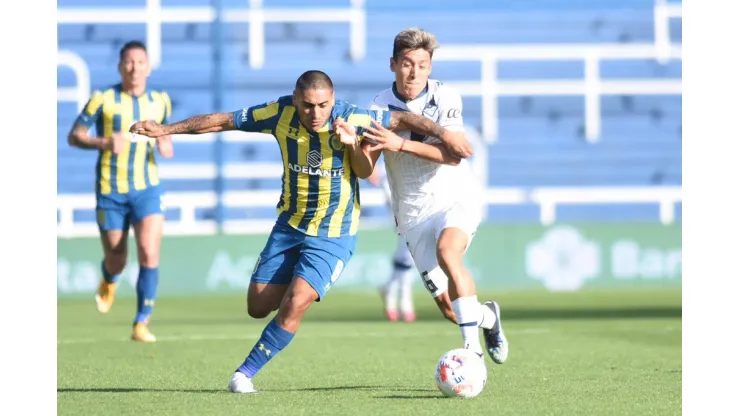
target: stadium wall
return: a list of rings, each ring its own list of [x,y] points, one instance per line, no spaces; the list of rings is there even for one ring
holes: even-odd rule
[[[509,225],[481,225],[465,260],[480,289],[515,291],[524,290],[574,291],[588,289],[682,287],[682,232],[680,223],[668,225],[645,223],[613,223],[605,224]],[[268,235],[216,235],[193,237],[166,236],[162,246],[159,296],[206,296],[216,294],[244,294],[259,253]],[[378,287],[390,273],[392,252],[396,245],[396,237],[391,229],[361,230],[356,253],[332,291],[369,291]],[[92,296],[99,281],[102,254],[98,238],[77,238],[58,243],[58,298]],[[122,275],[118,297],[134,297],[138,271],[133,240],[131,239],[129,264]],[[415,290],[424,291],[422,281],[418,280]]]

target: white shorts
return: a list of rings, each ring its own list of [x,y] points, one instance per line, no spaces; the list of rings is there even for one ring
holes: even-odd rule
[[[447,228],[457,228],[463,231],[468,237],[467,250],[482,219],[480,210],[476,207],[468,208],[461,205],[456,205],[446,211],[438,212],[406,232],[405,236],[409,249],[426,288],[436,298],[448,290],[448,278],[439,266],[437,256],[437,242],[443,230]]]

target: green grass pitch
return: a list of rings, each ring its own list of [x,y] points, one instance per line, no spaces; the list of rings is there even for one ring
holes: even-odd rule
[[[260,394],[238,395],[225,391],[232,371],[239,366],[268,321],[247,317],[243,297],[159,298],[151,327],[159,342],[145,346],[128,340],[135,306],[133,299],[119,299],[106,316],[96,312],[93,299],[58,301],[57,392],[59,415],[101,414],[214,415],[352,415],[679,415],[682,407],[681,290],[668,290],[582,292],[564,295],[539,292],[498,294],[505,329],[510,342],[510,355],[505,365],[496,365],[486,356],[489,378],[486,388],[478,397],[466,400],[445,398],[436,390],[433,374],[435,363],[445,351],[460,346],[460,329],[441,318],[428,295],[421,293],[415,298],[420,320],[412,324],[384,322],[379,295],[333,292],[321,303],[313,306],[293,342],[261,371],[254,380]],[[481,293],[478,298],[485,300],[491,294]]]

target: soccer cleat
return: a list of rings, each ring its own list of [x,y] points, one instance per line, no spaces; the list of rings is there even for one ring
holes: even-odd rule
[[[413,322],[416,320],[416,316],[415,312],[412,311],[402,312],[403,320],[406,322],[411,323],[409,322]]]
[[[236,371],[232,376],[230,381],[228,387],[229,392],[236,393],[256,393],[257,391],[254,387],[251,379],[244,374],[238,371]]]
[[[384,306],[384,310],[386,317],[389,321],[394,322],[398,321],[399,317],[398,311],[394,308],[388,306],[390,301],[388,293],[384,285],[380,290],[381,297],[383,301]]]
[[[494,362],[498,364],[503,364],[506,360],[508,356],[508,341],[505,336],[501,323],[501,317],[500,308],[497,302],[493,301],[487,301],[483,304],[492,310],[496,317],[495,323],[491,329],[483,329],[483,333],[488,353]]]
[[[104,280],[101,280],[95,297],[97,308],[100,313],[107,313],[111,308],[114,301],[117,284],[115,283],[109,283]]]
[[[135,324],[131,335],[131,339],[138,342],[149,343],[156,341],[156,337],[150,332],[146,323],[140,323]]]

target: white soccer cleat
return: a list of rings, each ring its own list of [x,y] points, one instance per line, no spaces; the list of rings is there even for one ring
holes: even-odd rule
[[[251,379],[244,374],[238,371],[233,374],[229,383],[228,388],[229,392],[236,393],[256,393],[257,391],[254,387]]]

